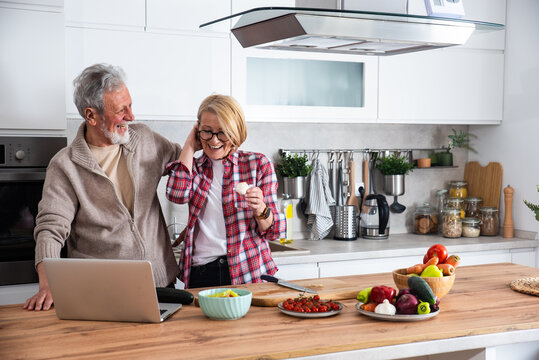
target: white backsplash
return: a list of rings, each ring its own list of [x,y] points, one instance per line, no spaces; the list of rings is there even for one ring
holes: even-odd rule
[[[248,138],[240,149],[265,153],[274,163],[280,160],[278,150],[282,148],[291,149],[352,149],[375,148],[436,148],[447,145],[447,135],[452,133],[451,129],[467,131],[468,127],[463,125],[412,125],[390,124],[309,124],[287,123],[248,123]],[[453,151],[455,168],[416,169],[405,178],[405,194],[399,197],[399,202],[408,208],[401,214],[390,213],[390,234],[412,232],[413,215],[415,207],[427,202],[435,206],[435,191],[449,186],[449,181],[463,179],[465,164],[468,160],[468,150],[458,149]],[[173,141],[183,143],[188,132],[195,122],[145,121],[148,126]],[[185,226],[188,214],[186,206],[170,203],[165,197],[166,176],[161,182],[158,191],[167,223],[172,223],[172,218],[176,218],[181,227]],[[294,238],[308,238],[305,219],[299,214],[294,223]],[[69,144],[75,135],[81,121],[68,120],[67,136]],[[362,177],[361,166],[362,154],[355,153],[355,181],[360,182]],[[382,179],[380,175],[375,182],[378,193],[382,192]],[[324,153],[319,156],[324,164],[327,158]],[[390,205],[393,201],[393,197],[388,196],[387,200]],[[278,190],[282,189],[281,182]]]

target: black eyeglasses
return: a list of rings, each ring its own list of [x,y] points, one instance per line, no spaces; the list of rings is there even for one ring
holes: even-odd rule
[[[229,140],[227,136],[224,132],[220,131],[218,132],[214,132],[207,130],[199,130],[198,132],[199,136],[202,140],[209,141],[213,138],[214,134],[216,136],[219,141],[225,142]]]

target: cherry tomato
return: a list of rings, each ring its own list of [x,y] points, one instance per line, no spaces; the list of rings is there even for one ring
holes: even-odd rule
[[[448,252],[445,246],[441,244],[435,244],[429,248],[423,260],[423,263],[425,263],[430,259],[435,256],[437,256],[439,260],[438,263],[440,264],[444,263],[448,255]]]

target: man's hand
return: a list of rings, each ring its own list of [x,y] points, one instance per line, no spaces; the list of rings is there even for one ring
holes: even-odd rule
[[[48,284],[48,280],[45,273],[43,263],[39,263],[37,267],[37,271],[39,276],[39,291],[35,295],[30,298],[26,300],[25,304],[23,305],[23,309],[39,311],[42,310],[49,310],[53,303],[52,295]]]

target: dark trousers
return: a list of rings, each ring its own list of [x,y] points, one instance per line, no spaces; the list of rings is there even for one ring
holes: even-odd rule
[[[231,281],[228,264],[226,255],[219,258],[207,264],[199,266],[192,266],[191,269],[189,283],[189,288],[211,287],[231,285]]]

